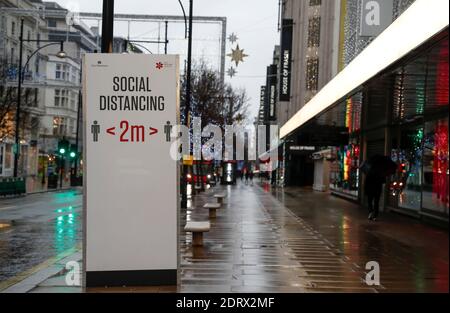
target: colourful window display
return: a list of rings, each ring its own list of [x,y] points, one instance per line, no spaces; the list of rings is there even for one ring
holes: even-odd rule
[[[449,205],[449,155],[448,120],[438,120],[438,121],[426,123],[425,129],[424,150],[423,183],[423,208],[429,210],[448,215]]]
[[[358,196],[359,178],[360,148],[359,144],[355,142],[343,147],[335,148],[334,154],[336,159],[331,169],[331,176],[330,185],[331,189],[345,193],[356,197]]]

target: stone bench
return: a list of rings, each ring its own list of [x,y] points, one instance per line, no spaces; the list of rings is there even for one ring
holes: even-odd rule
[[[216,211],[221,208],[221,204],[219,203],[207,203],[203,206],[205,209],[209,209],[209,217],[212,218],[216,218],[217,214]]]
[[[203,246],[203,233],[205,232],[209,232],[210,230],[210,222],[200,222],[188,221],[184,229],[187,232],[192,232],[193,236],[192,245],[195,246]]]
[[[222,204],[224,200],[224,198],[227,196],[224,194],[214,194],[214,196],[213,197],[217,199],[218,203]]]

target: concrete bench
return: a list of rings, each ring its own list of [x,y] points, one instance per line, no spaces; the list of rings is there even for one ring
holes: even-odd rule
[[[215,194],[213,197],[217,199],[218,203],[222,204],[224,199],[227,196],[224,194]]]
[[[210,222],[199,222],[189,221],[188,223],[187,221],[185,228],[184,228],[186,232],[192,232],[193,236],[192,245],[195,246],[203,246],[203,233],[205,232],[209,232],[210,230]]]
[[[206,203],[204,206],[205,209],[209,209],[209,217],[212,218],[216,218],[217,215],[216,211],[221,208],[221,204],[219,203]]]

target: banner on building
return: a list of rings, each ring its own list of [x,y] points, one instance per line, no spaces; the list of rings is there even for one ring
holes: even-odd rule
[[[277,65],[272,64],[268,67],[267,74],[267,81],[266,94],[268,106],[268,118],[271,122],[272,121],[276,120],[276,114],[277,92]]]
[[[266,118],[266,113],[265,115],[266,109],[266,86],[261,86],[260,101],[259,120],[262,122],[264,122]]]
[[[284,19],[282,25],[281,53],[280,83],[279,90],[280,95],[279,96],[279,101],[290,101],[291,85],[291,79],[292,57],[292,49],[293,27],[293,19]]]

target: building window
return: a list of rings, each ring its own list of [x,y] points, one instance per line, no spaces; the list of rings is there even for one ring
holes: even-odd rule
[[[54,117],[53,120],[53,135],[58,136],[65,136],[66,134],[67,129],[66,120],[64,117]]]
[[[72,83],[76,83],[77,82],[78,70],[76,68],[72,67],[71,74],[71,81]]]
[[[72,135],[75,131],[74,123],[75,125],[75,123],[73,119],[70,119],[69,124],[70,125],[69,128],[70,133],[68,134]]]
[[[68,100],[69,92],[70,91],[63,89],[55,89],[55,106],[60,107],[67,107],[69,99]]]
[[[62,70],[62,65],[60,64],[56,64],[56,68],[55,79],[61,79],[62,75],[61,68]]]
[[[56,25],[56,20],[48,20],[47,24],[49,28],[50,27],[54,28],[58,25]]]
[[[55,91],[55,96],[54,105],[58,107],[60,106],[60,91],[61,90],[57,89]]]
[[[310,0],[309,3],[310,6],[317,6],[321,5],[321,0]]]
[[[317,91],[318,89],[318,85],[319,65],[319,59],[317,58],[309,58],[307,59],[306,80],[306,89],[309,91]]]
[[[10,169],[12,167],[12,163],[11,161],[13,153],[12,152],[12,145],[7,144],[6,146],[5,144],[5,155],[4,159],[5,169]]]
[[[15,36],[16,32],[16,23],[13,21],[12,20],[11,27],[11,36]]]
[[[15,60],[15,48],[11,48],[10,53],[11,55],[10,56],[11,60],[10,58],[10,63],[12,64],[16,63],[14,62]]]
[[[55,79],[59,80],[63,80],[66,81],[70,80],[70,66],[66,64],[62,64],[58,63],[56,66]]]
[[[70,109],[74,110],[76,109],[77,101],[77,93],[72,91],[70,91]]]
[[[40,89],[36,88],[34,90],[34,107],[38,107],[38,98],[39,92],[38,90]]]
[[[318,47],[320,46],[321,18],[319,17],[312,17],[309,19],[308,32],[308,47]]]

